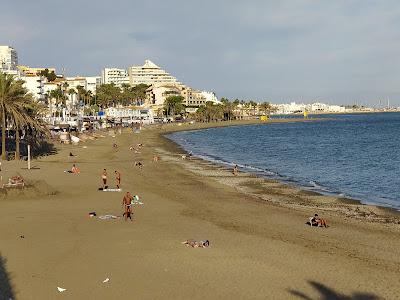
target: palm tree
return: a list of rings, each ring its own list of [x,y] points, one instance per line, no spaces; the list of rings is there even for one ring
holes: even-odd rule
[[[74,102],[73,100],[74,96],[76,93],[75,89],[71,88],[70,88],[67,93],[71,96],[71,102],[72,106]]]
[[[1,124],[2,140],[1,159],[6,160],[6,130],[7,126],[15,125],[16,133],[16,158],[19,158],[19,130],[25,125],[34,126],[39,124],[36,120],[29,115],[29,109],[33,108],[34,102],[32,97],[23,86],[23,81],[19,80],[15,80],[14,76],[0,72],[0,114]]]
[[[275,111],[275,107],[274,109],[269,102],[265,102],[261,104],[260,107],[263,110],[264,114],[264,115],[269,116],[271,112]]]

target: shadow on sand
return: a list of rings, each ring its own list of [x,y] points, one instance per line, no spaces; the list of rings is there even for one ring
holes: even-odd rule
[[[356,292],[351,295],[345,295],[338,292],[320,283],[313,281],[309,281],[309,283],[313,288],[319,292],[319,298],[312,298],[299,291],[289,290],[292,295],[300,299],[309,300],[343,300],[379,300],[384,299],[372,294],[368,293]]]
[[[1,256],[0,257],[0,299],[8,300],[10,299],[14,299],[14,294],[10,279],[10,277],[6,269],[5,264],[6,263],[5,259]]]

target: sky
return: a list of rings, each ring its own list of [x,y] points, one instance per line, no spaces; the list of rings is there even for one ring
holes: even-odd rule
[[[56,67],[60,74],[63,67],[66,75],[97,76],[104,67],[127,68],[132,65],[142,65],[145,59],[150,59],[184,83],[196,89],[214,91],[218,97],[224,97],[278,103],[319,101],[334,104],[356,104],[376,106],[389,100],[391,105],[400,107],[400,2],[396,0],[323,0],[251,0],[245,1],[221,0],[149,0],[145,1],[125,0],[102,1],[94,0],[67,1],[55,0],[2,0],[0,6],[0,45],[11,45],[17,50],[20,64],[36,67]]]

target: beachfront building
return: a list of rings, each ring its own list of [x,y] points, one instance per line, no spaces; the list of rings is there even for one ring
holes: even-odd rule
[[[322,103],[316,102],[317,103],[313,103],[307,107],[308,111],[311,112],[319,113],[320,112],[325,113],[329,112],[338,113],[345,112],[346,108],[344,106],[334,105],[330,105]]]
[[[221,101],[219,101],[214,92],[203,91],[202,90],[201,95],[205,98],[206,102],[211,102],[215,104],[221,104]]]
[[[305,103],[298,104],[294,102],[289,103],[291,104],[279,104],[275,105],[276,109],[276,114],[297,114],[302,113],[306,111],[310,113],[341,113],[346,112],[346,108],[344,106],[334,105],[324,104],[326,103],[315,102],[311,104],[303,104]]]
[[[145,60],[144,65],[140,66],[131,66],[128,70],[129,79],[129,83],[133,86],[140,84],[152,85],[157,84],[180,84],[175,77],[171,76],[171,75],[149,60]]]
[[[56,70],[55,68],[47,67],[41,67],[35,68],[37,67],[31,67],[22,65],[18,65],[17,67],[21,74],[25,75],[26,76],[38,76],[40,72],[45,71],[46,69],[50,72],[48,73],[52,73],[52,72],[56,74]]]
[[[181,85],[175,84],[170,83],[170,84],[166,83],[164,84],[155,84],[150,86],[146,91],[146,98],[145,105],[150,107],[155,106],[163,106],[166,99],[170,96],[180,96],[182,95],[182,91],[185,87]]]
[[[184,97],[184,104],[186,107],[186,112],[191,113],[195,113],[199,107],[206,104],[207,100],[204,96],[202,92],[191,88],[187,88],[182,94]]]
[[[276,114],[288,114],[303,113],[306,109],[306,105],[302,103],[303,104],[297,104],[296,102],[292,102],[288,104],[277,104],[276,107]]]
[[[125,69],[113,68],[104,68],[102,71],[101,79],[101,83],[104,84],[113,84],[120,87],[124,84],[129,84],[130,79],[129,81],[128,73]]]
[[[161,84],[154,84],[149,87],[146,91],[146,100],[145,105],[153,110],[156,115],[161,111],[166,100],[170,96],[183,96],[183,103],[185,106],[187,112],[192,113],[196,111],[201,105],[205,105],[208,99],[204,96],[204,92],[199,91],[186,86],[179,83],[165,83]]]
[[[142,122],[144,124],[150,124],[154,123],[153,113],[151,109],[140,109],[125,107],[111,107],[104,110],[104,113],[107,119],[116,121],[117,122],[121,122],[125,124],[138,123]]]
[[[85,77],[85,88],[86,90],[91,92],[94,96],[96,93],[96,91],[97,87],[101,85],[101,77],[99,76],[88,76],[90,77]]]
[[[38,101],[42,101],[45,100],[44,89],[45,78],[41,76],[31,75],[24,75],[26,76],[21,76],[20,79],[24,81],[23,85],[27,90],[30,94],[32,94],[33,98]]]
[[[17,74],[18,70],[17,68],[18,64],[18,58],[17,51],[13,48],[9,46],[1,46],[0,44],[0,71],[7,73]]]

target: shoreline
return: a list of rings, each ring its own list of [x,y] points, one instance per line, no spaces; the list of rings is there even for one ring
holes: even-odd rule
[[[320,197],[325,201],[328,197],[330,202],[334,201],[338,204],[343,204],[343,207],[338,208],[338,212],[348,209],[350,210],[347,215],[351,216],[371,222],[400,224],[400,209],[382,205],[363,203],[363,200],[332,194],[309,190],[305,187],[295,183],[290,183],[277,179],[273,179],[262,176],[248,170],[239,172],[250,177],[255,177],[268,184],[273,184],[278,183],[282,186],[286,186],[289,189],[298,190],[298,193],[306,195]],[[330,119],[288,119],[273,119],[267,122],[260,122],[259,120],[245,121],[237,121],[233,124],[205,123],[194,123],[201,124],[198,128],[183,128],[181,125],[176,128],[170,128],[164,133],[159,136],[175,146],[175,154],[190,154],[181,145],[166,136],[175,132],[205,130],[211,128],[237,126],[264,125],[277,123],[300,122],[325,121]],[[195,156],[195,160],[202,161],[212,165],[217,169],[224,168],[228,175],[232,172],[227,165]],[[254,187],[253,190],[247,190],[246,192],[254,195],[257,194],[256,190],[261,188]],[[311,207],[316,208],[323,203],[314,203]],[[302,203],[303,206],[310,206],[305,203]]]

